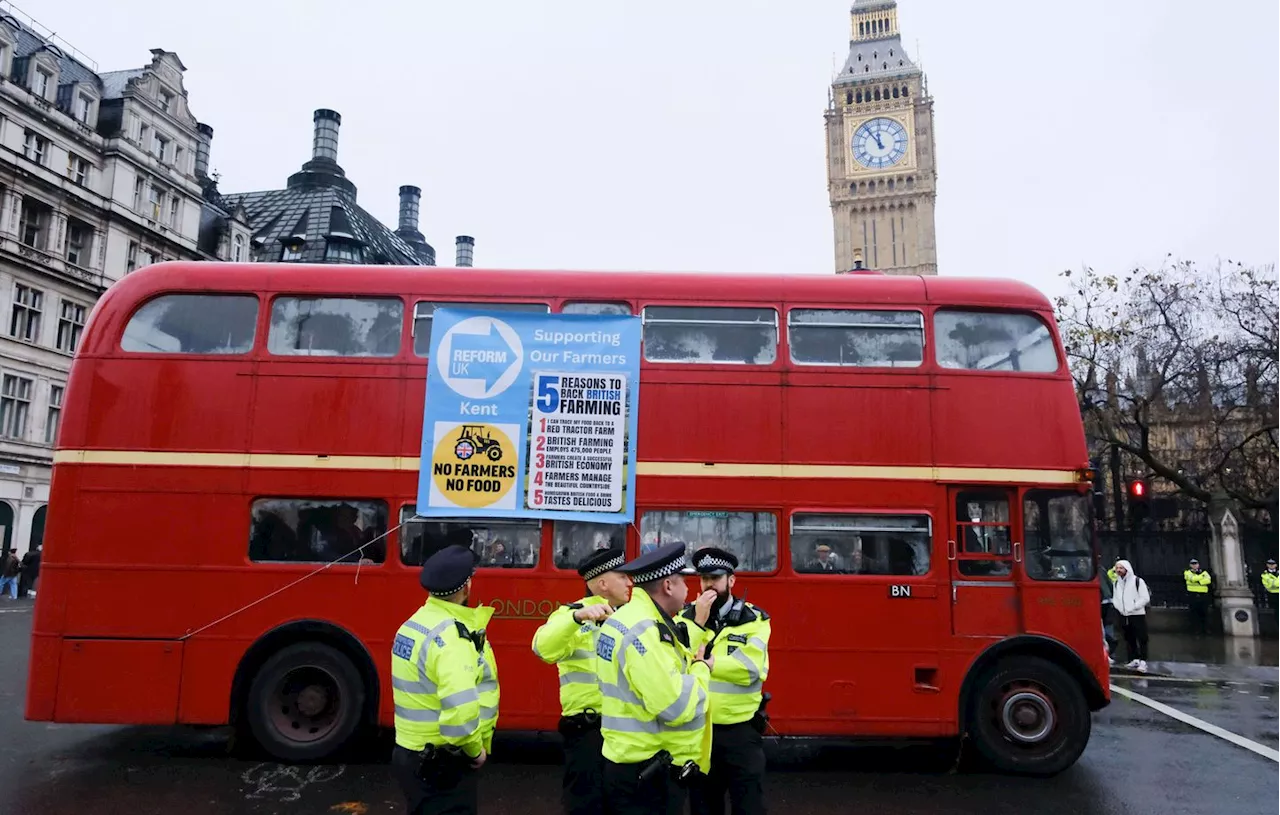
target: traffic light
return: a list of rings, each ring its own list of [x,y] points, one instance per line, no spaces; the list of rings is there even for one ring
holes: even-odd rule
[[[1127,492],[1128,502],[1127,500],[1128,517],[1131,528],[1135,530],[1139,529],[1150,515],[1150,507],[1149,486],[1144,479],[1133,478],[1128,481]]]

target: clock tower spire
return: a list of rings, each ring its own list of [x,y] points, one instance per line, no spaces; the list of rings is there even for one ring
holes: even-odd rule
[[[850,51],[845,64],[833,81],[825,118],[827,137],[828,185],[834,223],[836,272],[854,269],[856,254],[866,267],[894,274],[937,274],[934,210],[936,194],[936,157],[933,141],[933,111],[923,71],[908,56],[899,37],[897,0],[855,0],[851,13]]]

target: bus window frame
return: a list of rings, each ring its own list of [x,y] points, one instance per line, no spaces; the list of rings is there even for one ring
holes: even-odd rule
[[[528,306],[539,305],[545,306],[546,310],[543,314],[555,313],[553,303],[549,301],[516,302],[504,300],[494,300],[488,301],[476,300],[426,299],[421,295],[411,295],[412,302],[411,307],[407,312],[409,322],[407,354],[410,358],[416,360],[425,360],[430,358],[429,353],[420,355],[415,351],[416,331],[416,324],[418,317],[418,307],[422,304],[433,304],[439,307],[443,304],[454,304],[466,307],[483,306],[490,303],[500,305]],[[509,313],[535,314],[540,313],[530,310],[526,311],[510,309]],[[434,325],[434,310],[431,321]]]
[[[547,518],[487,517],[465,516],[433,517],[416,516],[416,497],[391,502],[397,507],[396,519],[398,523],[394,530],[396,563],[400,569],[416,571],[422,569],[422,564],[410,564],[403,561],[402,529],[413,521],[407,519],[401,520],[407,508],[414,507],[416,522],[431,523],[455,523],[462,521],[479,525],[491,523],[504,524],[516,524],[533,521],[539,524],[539,542],[535,564],[530,567],[508,567],[476,563],[475,574],[514,576],[535,574],[553,571],[545,566],[553,545],[553,539],[549,537],[554,520]]]
[[[266,292],[261,295],[268,307],[260,310],[259,342],[254,343],[255,358],[276,363],[315,361],[324,364],[350,364],[383,365],[394,364],[403,359],[406,351],[406,342],[412,343],[411,338],[407,338],[403,323],[408,303],[404,295],[367,293],[335,293],[331,291],[320,291],[314,292],[290,289]],[[304,354],[294,355],[273,353],[270,349],[269,336],[275,300],[282,297],[351,299],[401,300],[402,318],[399,347],[395,355],[381,356],[369,356],[318,355]]]
[[[547,561],[549,565],[549,571],[558,575],[573,575],[581,579],[575,566],[562,567],[555,564],[555,525],[559,523],[592,523],[588,521],[567,519],[543,519],[549,523],[544,523],[544,528],[547,532],[544,544],[547,550]],[[636,525],[630,522],[625,524],[605,524],[607,525],[624,526],[623,543],[624,556],[628,561],[636,557],[632,550],[632,540]],[[636,548],[637,553],[639,544],[637,537]],[[641,512],[637,509],[637,515]]]
[[[931,350],[930,324],[932,320],[926,306],[878,303],[865,305],[848,303],[830,304],[811,304],[800,301],[785,303],[786,362],[790,367],[808,372],[851,374],[862,372],[879,375],[888,373],[908,375],[918,375],[929,371],[936,366]],[[921,318],[922,357],[920,363],[914,366],[898,366],[842,365],[834,363],[812,363],[796,361],[791,352],[790,331],[792,326],[791,313],[797,310],[914,312]],[[823,326],[819,323],[806,324],[800,325]]]
[[[735,504],[724,504],[710,507],[707,503],[692,505],[675,502],[663,502],[642,507],[637,505],[635,512],[635,520],[629,525],[628,534],[630,539],[634,539],[634,549],[629,550],[629,558],[639,557],[643,540],[640,527],[641,519],[646,512],[696,512],[700,511],[734,513],[768,513],[774,515],[777,532],[777,563],[774,569],[769,571],[739,571],[735,573],[752,579],[783,576],[784,533],[781,524],[788,511],[785,507],[774,505],[763,505],[751,506]],[[690,556],[702,547],[701,545],[691,550]]]
[[[813,506],[799,506],[787,510],[786,536],[787,540],[787,563],[790,576],[825,581],[835,579],[855,579],[861,582],[878,583],[900,583],[906,581],[933,582],[937,577],[938,564],[947,562],[946,538],[939,526],[935,510],[923,507],[911,509],[899,507],[887,508]],[[813,515],[922,516],[928,518],[930,551],[929,568],[923,575],[840,574],[825,575],[820,572],[804,572],[795,570],[791,546],[794,518],[796,514]]]
[[[945,305],[930,304],[927,310],[926,342],[932,341],[933,353],[925,357],[932,372],[949,375],[982,376],[1012,376],[1020,378],[1070,379],[1070,369],[1067,363],[1063,343],[1052,314],[1029,309],[967,305],[959,302],[952,302]],[[958,312],[1031,316],[1049,331],[1050,340],[1053,344],[1057,367],[1054,371],[1039,371],[985,370],[944,366],[938,357],[940,344],[936,336],[936,321],[938,312]]]
[[[784,303],[762,300],[750,302],[742,301],[721,301],[709,302],[666,299],[643,300],[635,301],[633,316],[641,317],[641,336],[640,363],[644,366],[663,370],[684,371],[714,370],[721,371],[745,371],[755,373],[783,371],[789,358],[789,351],[782,326]],[[719,361],[707,362],[663,360],[649,360],[644,345],[644,332],[648,322],[647,311],[648,307],[693,308],[768,309],[774,313],[775,358],[772,362],[764,364]],[[729,325],[767,325],[744,323],[721,323]]]
[[[264,309],[263,304],[269,297],[258,291],[219,289],[181,289],[158,291],[133,304],[119,323],[119,329],[113,331],[112,341],[107,350],[109,358],[122,360],[135,359],[147,359],[221,361],[242,360],[257,357],[261,349],[265,348],[265,331],[269,329],[269,308]],[[240,297],[251,297],[257,300],[257,308],[254,321],[254,331],[252,345],[244,352],[223,354],[167,352],[157,351],[131,351],[123,348],[123,338],[133,318],[145,307],[158,299],[174,295]],[[87,330],[92,309],[83,326],[81,344],[84,345],[83,330]],[[268,315],[264,329],[264,314]]]

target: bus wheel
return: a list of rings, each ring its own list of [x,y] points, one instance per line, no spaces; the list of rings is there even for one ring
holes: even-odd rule
[[[250,687],[246,707],[246,718],[252,734],[264,750],[277,759],[291,762],[321,759],[336,752],[349,742],[359,729],[365,704],[365,689],[360,674],[347,656],[330,646],[313,642],[301,642],[287,646],[265,661],[256,674]]]
[[[1085,748],[1091,732],[1091,716],[1082,689],[1063,669],[1045,659],[1034,657],[1017,657],[999,661],[976,685],[968,722],[968,732],[984,759],[1000,772],[1047,776],[1057,774],[1074,764]]]

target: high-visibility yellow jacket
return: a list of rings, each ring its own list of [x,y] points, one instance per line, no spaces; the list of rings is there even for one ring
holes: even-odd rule
[[[1267,592],[1274,594],[1280,592],[1280,574],[1264,570],[1261,576],[1261,581],[1264,588]]]
[[[1191,593],[1201,594],[1208,593],[1212,578],[1207,571],[1195,572],[1189,569],[1184,571],[1184,577],[1187,591]]]
[[[458,746],[471,758],[491,749],[499,701],[497,669],[492,647],[483,633],[494,611],[492,607],[469,608],[432,597],[400,626],[392,646],[391,672],[395,714],[396,744],[418,752],[428,744]]]
[[[735,600],[741,610],[732,609],[725,615],[713,614],[702,636],[702,643],[712,643],[708,653],[715,658],[709,686],[713,709],[712,722],[719,725],[737,724],[751,719],[759,708],[762,698],[762,689],[769,670],[768,645],[771,633],[771,625],[768,613],[742,600]],[[690,603],[681,615],[696,627],[694,606]],[[700,643],[693,642],[695,650]]]
[[[559,675],[560,699],[563,717],[573,716],[588,710],[600,713],[602,700],[596,671],[596,640],[602,625],[591,621],[577,623],[572,617],[576,611],[589,606],[608,603],[604,598],[589,596],[575,603],[557,608],[535,633],[532,642],[533,652],[543,661],[557,666]]]
[[[705,663],[692,661],[691,648],[681,643],[672,620],[660,610],[643,590],[635,589],[629,602],[604,622],[596,642],[596,667],[603,699],[601,722],[604,758],[616,763],[639,763],[666,749],[677,766],[692,759],[704,773],[710,770],[709,671]],[[689,641],[704,635],[696,628]]]

